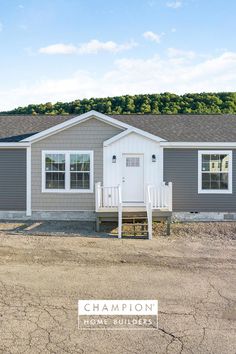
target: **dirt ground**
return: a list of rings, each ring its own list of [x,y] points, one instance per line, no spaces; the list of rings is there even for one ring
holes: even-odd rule
[[[33,354],[46,353],[105,353],[109,354],[144,353],[208,353],[221,354],[236,353],[236,223],[207,223],[173,224],[171,237],[164,236],[164,226],[159,224],[155,225],[154,240],[120,239],[107,235],[108,227],[100,234],[94,233],[91,223],[55,222],[22,224],[18,223],[0,223],[0,353],[29,353]],[[119,331],[80,331],[77,326],[77,299],[159,299],[159,330]]]

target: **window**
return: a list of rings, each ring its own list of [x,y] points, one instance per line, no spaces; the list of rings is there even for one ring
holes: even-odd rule
[[[139,157],[127,157],[126,160],[126,167],[139,167],[140,165],[140,161]]]
[[[88,154],[82,154],[76,153],[70,155],[70,188],[73,189],[89,189],[90,187],[90,155]]]
[[[219,151],[217,150],[209,151],[198,151],[198,193],[232,193],[232,151]]]
[[[65,189],[65,154],[46,154],[45,157],[45,162],[46,166],[45,170],[46,174],[46,189]]]
[[[74,193],[93,192],[93,151],[42,151],[42,192],[64,192]]]

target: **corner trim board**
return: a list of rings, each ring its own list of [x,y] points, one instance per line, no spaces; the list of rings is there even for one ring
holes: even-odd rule
[[[30,216],[32,215],[31,202],[31,147],[27,147],[26,152],[26,216]]]

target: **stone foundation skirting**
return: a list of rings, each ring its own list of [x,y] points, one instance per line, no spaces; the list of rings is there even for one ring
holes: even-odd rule
[[[236,221],[236,213],[234,212],[199,212],[195,213],[187,212],[173,212],[172,216],[172,220],[175,221],[210,221],[208,222],[215,221]]]
[[[31,216],[26,216],[26,211],[0,211],[0,219],[3,220],[58,220],[65,221],[69,220],[78,221],[95,221],[96,219],[95,211],[33,211]],[[200,212],[196,213],[188,212],[172,212],[172,220],[175,221],[210,221],[236,221],[236,212]]]
[[[95,221],[96,217],[95,216],[95,212],[93,211],[34,211],[31,216],[26,216],[26,212],[24,211],[0,211],[0,219],[5,220],[58,220],[65,221],[69,220],[78,221]]]

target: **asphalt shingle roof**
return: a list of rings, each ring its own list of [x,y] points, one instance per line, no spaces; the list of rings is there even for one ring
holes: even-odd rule
[[[138,115],[133,115],[110,115],[114,118],[167,140],[175,142],[236,142],[236,115]],[[27,137],[42,131],[55,125],[67,121],[77,115],[59,116],[52,116],[40,115],[36,116],[30,115],[5,115],[0,117],[0,142],[18,142]]]
[[[236,142],[236,115],[125,115],[113,116],[113,117],[131,125],[133,125],[150,133],[158,136],[168,141],[177,142]]]
[[[0,116],[0,142],[18,142],[23,139],[61,123],[75,116],[49,116],[43,115],[39,116],[27,115],[16,115],[12,116],[8,115]]]

